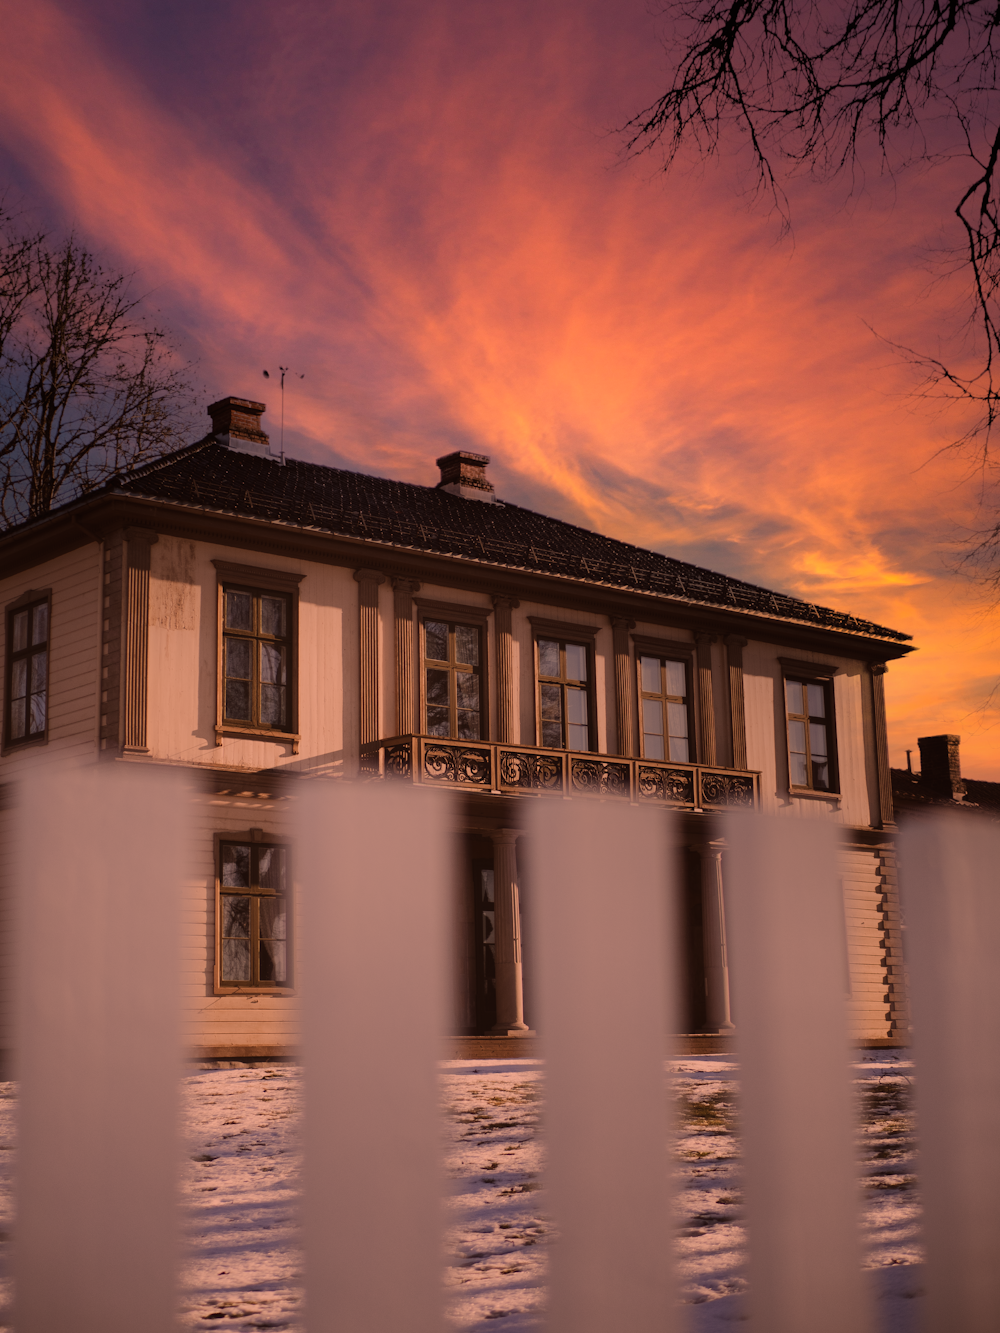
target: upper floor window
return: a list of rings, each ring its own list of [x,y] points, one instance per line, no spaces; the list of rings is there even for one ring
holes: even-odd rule
[[[481,630],[478,626],[427,618],[423,620],[425,731],[430,736],[473,740],[482,738]]]
[[[223,841],[220,845],[218,920],[218,977],[221,986],[267,988],[289,984],[287,924],[287,853],[285,847],[259,842]]]
[[[582,644],[540,637],[536,640],[539,700],[540,740],[543,746],[587,752],[591,747],[590,701],[588,647]]]
[[[50,602],[47,595],[13,608],[8,612],[6,670],[6,740],[8,745],[45,738],[47,729]]]
[[[642,728],[642,753],[644,758],[689,762],[691,757],[689,734],[689,695],[686,662],[650,655],[641,655],[639,661],[641,718]]]
[[[824,680],[808,680],[785,677],[785,692],[789,764],[789,782],[791,787],[799,787],[822,791],[834,790],[831,760],[831,741],[832,705],[831,682]]]
[[[252,727],[285,730],[289,727],[289,707],[290,597],[282,593],[227,586],[224,590],[223,633],[223,721]]]

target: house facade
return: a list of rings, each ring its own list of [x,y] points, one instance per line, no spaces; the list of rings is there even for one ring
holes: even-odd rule
[[[732,1033],[725,940],[726,813],[740,808],[834,823],[843,830],[842,875],[852,1026],[858,1040],[892,1043],[905,1034],[891,785],[885,729],[884,672],[911,647],[900,633],[595,534],[498,500],[488,479],[486,457],[458,451],[439,460],[440,482],[427,488],[281,458],[271,452],[259,403],[229,397],[211,406],[212,430],[204,439],[0,538],[0,594],[4,608],[2,784],[14,784],[28,768],[76,761],[150,765],[183,768],[190,780],[195,831],[184,894],[184,984],[189,1046],[204,1059],[291,1054],[296,1043],[294,851],[289,832],[297,785],[305,781],[409,783],[453,796],[461,881],[455,887],[454,1032],[517,1035],[532,1031],[531,900],[536,892],[521,831],[528,802],[555,798],[628,802],[678,826],[686,1032]]]

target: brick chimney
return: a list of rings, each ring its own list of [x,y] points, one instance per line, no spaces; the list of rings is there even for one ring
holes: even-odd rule
[[[935,796],[961,802],[966,794],[966,787],[961,777],[959,752],[960,736],[946,734],[918,739],[921,759],[921,781]]]
[[[442,474],[437,488],[468,499],[495,502],[494,486],[487,480],[485,470],[490,461],[490,457],[464,451],[457,451],[435,460]]]
[[[271,452],[268,435],[261,429],[261,416],[267,408],[263,403],[228,396],[210,405],[207,410],[212,422],[212,432],[218,444],[240,452],[248,453],[278,461],[278,456]]]

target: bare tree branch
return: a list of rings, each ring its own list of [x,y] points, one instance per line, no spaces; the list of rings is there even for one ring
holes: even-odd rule
[[[125,473],[184,442],[193,400],[188,367],[181,363],[164,330],[144,318],[127,276],[108,271],[72,236],[53,249],[43,235],[22,238],[8,236],[0,250],[0,524],[7,526],[46,513],[53,507],[102,484],[115,473]]]

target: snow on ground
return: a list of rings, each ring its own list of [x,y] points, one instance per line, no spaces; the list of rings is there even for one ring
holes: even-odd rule
[[[182,1185],[188,1254],[183,1280],[182,1327],[189,1330],[218,1326],[234,1330],[279,1329],[301,1333],[303,1292],[296,1212],[301,1167],[298,1117],[302,1075],[294,1065],[276,1065],[195,1072],[184,1080],[184,1108],[187,1157]],[[447,1173],[452,1188],[446,1203],[446,1294],[453,1333],[489,1333],[500,1319],[508,1333],[542,1328],[547,1248],[554,1231],[544,1203],[541,1119],[544,1073],[541,1061],[447,1062],[442,1068]],[[720,1331],[741,1319],[745,1253],[737,1124],[738,1066],[725,1055],[676,1060],[669,1072],[678,1104],[676,1167],[677,1256],[690,1333]],[[880,1333],[908,1333],[915,1328],[920,1286],[919,1205],[916,1189],[912,1114],[909,1109],[911,1066],[892,1052],[859,1052],[854,1069],[860,1104],[860,1151],[865,1191],[863,1237],[878,1301]],[[10,1235],[12,1211],[10,1180],[15,1108],[13,1084],[0,1084],[0,1240]]]

